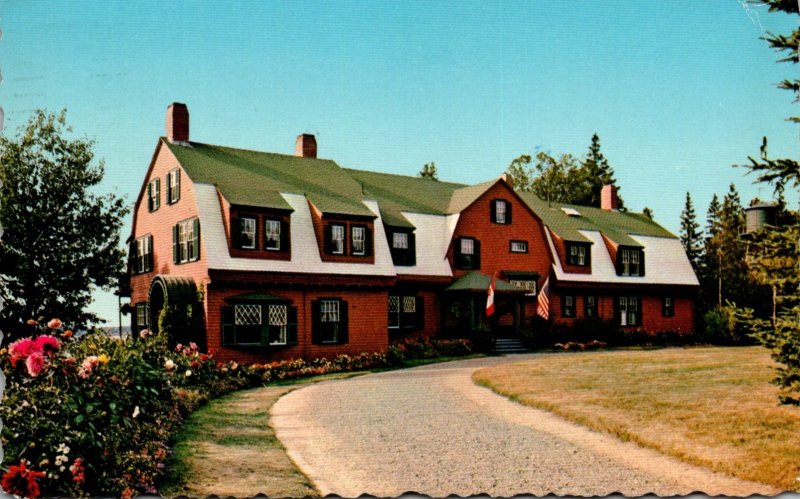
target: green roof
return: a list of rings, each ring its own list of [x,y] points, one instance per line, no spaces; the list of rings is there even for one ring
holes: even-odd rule
[[[477,271],[473,271],[466,274],[458,279],[445,289],[448,291],[454,292],[458,291],[479,292],[487,292],[491,281],[490,277]],[[525,291],[501,279],[495,279],[495,288],[496,292],[513,292],[520,293]]]
[[[638,235],[671,238],[675,238],[674,235],[644,215],[639,213],[605,210],[593,207],[543,201],[532,193],[520,192],[519,195],[553,232],[565,240],[579,242],[589,242],[591,241],[577,231],[582,230],[599,231],[609,239],[619,245],[640,247],[642,245],[633,239],[629,235]],[[578,216],[568,215],[562,208],[572,209],[578,212]]]
[[[442,215],[452,213],[449,209],[449,204],[454,192],[467,186],[460,184],[438,181],[425,178],[349,169],[344,170],[363,186],[366,198],[373,197],[378,199],[381,209],[381,216],[386,224],[403,227],[413,227],[402,214],[403,211],[409,212]]]
[[[361,185],[333,161],[238,149],[192,142],[187,145],[174,144],[163,138],[163,142],[176,157],[192,181],[199,183],[213,184],[231,204],[287,210],[292,208],[279,193],[291,193],[304,195],[324,213],[375,217],[373,213],[361,202],[363,198]]]

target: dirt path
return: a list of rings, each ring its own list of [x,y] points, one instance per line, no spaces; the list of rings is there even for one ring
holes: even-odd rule
[[[477,369],[494,363],[522,360],[528,357],[487,358],[421,367],[317,384],[286,395],[273,405],[271,424],[293,460],[324,495],[332,493],[351,498],[366,493],[384,497],[411,491],[433,496],[489,494],[493,496],[509,496],[517,494],[604,495],[617,492],[637,496],[653,493],[660,495],[688,494],[697,490],[710,495],[776,494],[770,487],[724,476],[592,431],[539,410],[521,406],[472,383],[471,374]]]

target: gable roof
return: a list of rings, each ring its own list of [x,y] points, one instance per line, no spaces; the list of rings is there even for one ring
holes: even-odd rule
[[[591,239],[585,236],[581,231],[596,231],[601,233],[616,244],[626,246],[642,247],[642,244],[631,236],[636,235],[676,239],[674,235],[644,215],[637,213],[606,210],[593,207],[543,201],[531,192],[519,193],[521,197],[542,220],[545,225],[555,234],[567,241],[591,243]],[[578,216],[567,214],[571,209],[578,212]]]
[[[187,145],[174,144],[163,138],[163,142],[175,156],[190,178],[197,183],[214,185],[231,204],[287,210],[293,210],[280,193],[303,194],[323,213],[363,216],[374,218],[374,214],[362,202],[363,197],[361,185],[333,161],[327,160],[253,151],[192,142]]]

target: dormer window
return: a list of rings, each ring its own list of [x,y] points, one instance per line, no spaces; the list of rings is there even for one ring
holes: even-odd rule
[[[326,249],[328,254],[343,255],[345,250],[345,226],[341,224],[331,224],[326,227]]]
[[[281,221],[279,220],[266,219],[265,224],[265,249],[275,251],[281,251]]]
[[[572,243],[567,243],[566,247],[567,255],[567,264],[577,266],[590,266],[590,247],[588,244]]]
[[[255,249],[257,240],[256,235],[257,219],[254,217],[239,217],[238,220],[238,247],[244,249]]]
[[[352,244],[351,249],[353,255],[358,256],[364,256],[366,253],[366,228],[363,226],[353,226],[351,229],[352,234],[351,236]]]
[[[412,266],[416,264],[415,237],[412,232],[405,230],[391,231],[391,253],[394,265],[399,266]]]
[[[624,276],[644,276],[644,254],[642,248],[620,248],[618,252],[618,274]]]
[[[499,199],[494,199],[491,204],[491,219],[493,223],[500,224],[511,224],[511,204],[507,200]]]

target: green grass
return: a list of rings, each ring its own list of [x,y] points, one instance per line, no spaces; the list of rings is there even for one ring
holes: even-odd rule
[[[769,383],[776,373],[769,352],[761,347],[667,349],[644,351],[615,351],[570,353],[547,355],[528,361],[485,368],[472,375],[475,381],[520,403],[544,409],[581,424],[727,474],[776,486],[785,490],[797,490],[800,471],[800,407],[779,406],[776,387]]]

